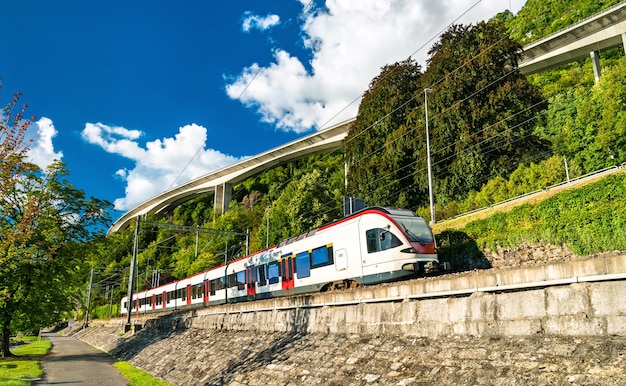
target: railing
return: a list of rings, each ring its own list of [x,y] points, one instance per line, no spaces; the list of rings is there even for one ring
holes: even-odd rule
[[[597,17],[603,14],[608,13],[613,10],[622,7],[626,5],[626,1],[623,1],[592,15],[586,17],[568,26],[556,31],[549,34],[536,40],[526,44],[524,47],[531,45],[533,45],[544,42],[549,40],[556,35],[560,34],[564,31],[576,28],[576,27],[585,23],[592,19]]]

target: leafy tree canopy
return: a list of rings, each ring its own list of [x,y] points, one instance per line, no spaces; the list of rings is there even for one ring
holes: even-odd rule
[[[521,46],[509,38],[502,23],[492,22],[469,26],[453,25],[429,51],[428,69],[422,74],[418,65],[412,59],[384,67],[380,75],[373,80],[363,98],[356,121],[346,140],[346,157],[349,169],[348,180],[348,191],[366,199],[369,205],[390,205],[412,207],[422,205],[427,199],[427,161],[424,103],[427,96],[429,102],[431,151],[438,203],[466,196],[469,191],[478,189],[490,178],[507,174],[534,152],[545,150],[545,145],[532,133],[536,115],[545,105],[539,89],[528,82],[517,70]],[[433,92],[425,97],[425,88],[431,88]]]
[[[75,306],[70,300],[78,284],[82,282],[84,271],[89,262],[86,242],[103,233],[101,229],[109,220],[107,210],[109,203],[92,197],[87,198],[82,190],[75,188],[66,178],[68,172],[62,163],[56,161],[44,171],[25,161],[24,133],[30,122],[22,117],[26,107],[16,112],[18,95],[2,111],[0,118],[0,152],[3,156],[0,177],[0,324],[2,335],[1,356],[10,356],[9,338],[12,331],[35,330],[59,320],[62,312],[70,310]]]
[[[365,199],[370,204],[404,207],[414,205],[426,196],[427,191],[414,185],[410,176],[414,167],[415,155],[422,141],[416,141],[415,123],[409,120],[415,110],[420,110],[421,101],[414,98],[415,92],[421,88],[421,68],[413,59],[408,60],[383,67],[381,72],[370,84],[362,99],[357,117],[346,139],[345,153],[348,170],[348,194]]]

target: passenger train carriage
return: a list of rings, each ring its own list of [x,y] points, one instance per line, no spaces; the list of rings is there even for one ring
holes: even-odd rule
[[[325,291],[362,284],[374,284],[397,280],[423,271],[438,263],[435,241],[431,230],[424,219],[407,210],[374,207],[365,209],[299,236],[291,238],[267,249],[218,267],[172,283],[134,294],[132,312],[142,312],[170,310],[268,298],[318,291]],[[124,296],[121,302],[121,314],[128,314],[128,297]]]

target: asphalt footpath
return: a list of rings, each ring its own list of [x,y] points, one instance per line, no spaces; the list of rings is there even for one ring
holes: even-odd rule
[[[130,385],[129,381],[121,375],[113,365],[115,359],[103,352],[83,342],[67,336],[62,336],[55,333],[43,333],[42,337],[52,343],[52,348],[48,355],[43,357],[41,363],[44,374],[41,380],[32,381],[31,385],[73,385],[122,386]]]

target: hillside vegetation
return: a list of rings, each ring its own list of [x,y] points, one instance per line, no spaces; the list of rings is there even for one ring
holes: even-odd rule
[[[472,57],[481,51],[467,45],[481,43],[480,35],[491,34],[507,53],[507,60],[515,60],[513,48],[557,30],[614,4],[619,1],[563,0],[529,0],[518,15],[498,15],[491,23],[504,21],[504,25],[484,24],[477,27],[453,27],[431,51],[430,67],[423,71],[410,60],[385,67],[373,81],[359,113],[368,140],[361,146],[347,146],[346,151],[314,156],[274,168],[235,186],[230,210],[222,216],[214,215],[212,195],[202,196],[181,205],[171,213],[159,216],[151,215],[148,220],[234,232],[229,234],[174,233],[166,228],[142,228],[140,235],[140,288],[149,288],[157,272],[161,283],[201,271],[243,255],[246,249],[245,233],[249,231],[249,250],[254,251],[342,216],[342,198],[346,193],[367,196],[369,205],[393,205],[407,207],[428,219],[429,215],[425,162],[423,106],[425,85],[434,85],[449,69],[441,67],[451,63],[452,48],[463,42],[463,54]],[[489,60],[458,75],[459,82],[443,81],[436,93],[431,94],[433,150],[445,151],[446,162],[437,164],[434,178],[438,221],[565,181],[568,173],[572,178],[626,161],[626,61],[622,48],[602,53],[602,80],[596,85],[588,59],[523,79],[502,71],[508,64],[489,73],[494,82],[506,77],[507,87],[484,92],[485,98],[471,99],[472,94],[486,86],[482,71]],[[471,222],[461,229],[445,229],[445,222],[437,227],[441,258],[464,268],[463,259],[480,258],[485,250],[525,243],[562,245],[579,255],[626,249],[626,175],[620,173],[584,187],[562,193],[536,204],[526,204],[507,212]],[[133,228],[110,236],[99,248],[110,273],[127,271],[132,252]],[[481,154],[469,139],[483,142],[498,137],[507,137]],[[363,174],[344,191],[344,162],[351,165],[350,173]],[[101,289],[96,305],[108,311],[108,300]],[[115,296],[118,300],[128,284],[123,281]],[[507,94],[512,88],[521,91],[511,98]],[[524,129],[523,135],[511,135],[520,127]],[[453,131],[453,123],[462,118],[463,122]],[[460,105],[470,99],[471,107]],[[494,131],[490,134],[484,134],[485,127]],[[397,109],[406,102],[407,110]],[[500,37],[507,30],[511,37]],[[458,147],[444,149],[442,144]],[[498,103],[507,104],[502,111]]]

